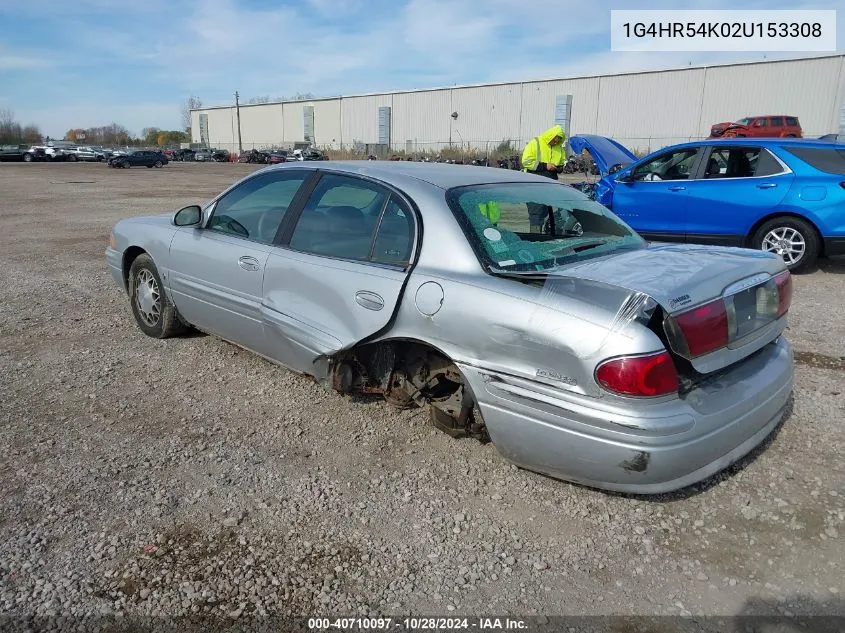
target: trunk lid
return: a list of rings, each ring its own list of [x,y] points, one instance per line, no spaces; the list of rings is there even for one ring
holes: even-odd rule
[[[738,318],[741,337],[720,348],[689,360],[695,370],[704,374],[722,369],[757,351],[778,337],[785,328],[786,318],[765,320],[756,318],[757,304],[753,293],[786,269],[782,258],[765,252],[748,249],[684,244],[651,244],[648,248],[616,254],[566,266],[551,274],[557,276],[575,278],[615,285],[629,291],[646,293],[661,306],[667,317],[673,317],[721,298],[731,297],[731,303],[736,305],[735,322]],[[672,345],[674,352],[684,357],[683,352]]]
[[[570,146],[574,152],[579,153],[586,149],[590,154],[595,162],[602,176],[607,176],[616,167],[624,167],[638,160],[634,154],[618,142],[607,137],[595,135],[576,135],[569,138]]]

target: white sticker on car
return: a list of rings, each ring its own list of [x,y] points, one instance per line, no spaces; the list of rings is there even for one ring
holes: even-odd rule
[[[516,265],[516,261],[514,260],[506,260],[504,261],[498,262],[499,267],[500,266],[509,266]]]
[[[491,227],[487,227],[483,232],[484,237],[491,241],[495,242],[501,240],[502,236],[500,232],[496,229]]]

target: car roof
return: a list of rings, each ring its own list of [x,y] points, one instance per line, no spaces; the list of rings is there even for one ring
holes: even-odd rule
[[[306,168],[346,172],[352,174],[367,176],[396,185],[401,184],[401,179],[410,178],[422,181],[443,189],[469,185],[524,182],[554,183],[551,179],[506,169],[457,164],[406,161],[384,161],[350,160],[348,161],[320,161],[311,165],[300,163],[281,164],[266,168],[269,170]]]
[[[733,137],[729,138],[705,139],[698,141],[694,141],[663,148],[657,151],[663,151],[676,148],[691,147],[703,145],[713,146],[726,145],[759,146],[763,147],[774,146],[788,146],[842,149],[842,142],[838,143],[833,141],[826,141],[817,139],[799,138],[765,137]]]

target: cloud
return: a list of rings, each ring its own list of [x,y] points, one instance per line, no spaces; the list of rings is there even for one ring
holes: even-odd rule
[[[0,48],[0,85],[15,85],[9,105],[27,119],[30,112],[49,118],[37,122],[56,129],[82,125],[67,113],[96,125],[116,121],[137,130],[148,125],[178,127],[180,105],[189,94],[197,95],[208,105],[231,103],[235,89],[244,99],[310,92],[322,96],[432,87],[456,84],[522,80],[663,68],[671,66],[761,59],[761,55],[702,53],[616,53],[609,51],[610,10],[631,7],[627,0],[572,0],[550,7],[509,0],[487,0],[481,5],[473,0],[301,0],[294,2],[259,0],[205,0],[201,2],[159,0],[115,4],[114,0],[46,0],[13,3],[0,1],[0,22],[5,26]],[[742,8],[837,8],[833,0],[814,2],[775,0],[747,0]],[[699,1],[700,8],[715,9],[733,8],[733,0]],[[839,20],[839,42],[845,41],[845,21]]]

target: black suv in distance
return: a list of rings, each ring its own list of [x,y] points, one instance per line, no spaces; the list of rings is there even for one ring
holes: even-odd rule
[[[7,144],[3,145],[0,145],[0,161],[23,161],[25,155],[29,149],[30,145],[16,144]]]
[[[108,160],[108,166],[116,168],[128,168],[132,166],[145,166],[149,168],[155,167],[159,168],[168,163],[167,157],[161,152],[145,150],[137,150],[127,154],[114,156]]]

